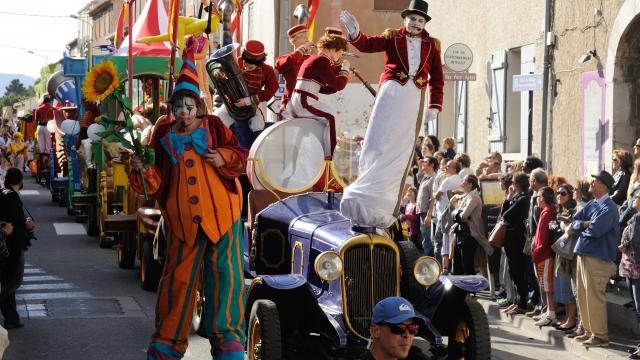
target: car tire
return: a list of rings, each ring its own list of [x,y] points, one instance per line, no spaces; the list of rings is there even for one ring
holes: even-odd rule
[[[117,241],[118,245],[116,249],[117,260],[119,268],[126,269],[131,269],[134,267],[136,258],[136,249],[132,245],[128,238],[129,234],[123,234],[121,233],[117,235],[120,237],[120,241]]]
[[[142,289],[148,291],[156,291],[160,280],[162,269],[161,265],[153,258],[153,244],[152,240],[148,239],[143,241],[141,252],[140,270],[141,284]]]
[[[402,273],[401,278],[400,289],[401,295],[414,304],[424,298],[425,291],[425,287],[416,281],[413,275],[413,266],[415,262],[421,255],[414,245],[411,241],[397,241],[400,253],[400,262]]]
[[[281,333],[279,313],[276,304],[269,300],[257,300],[252,307],[249,320],[247,342],[247,360],[278,360],[283,358]]]
[[[490,332],[488,320],[484,308],[474,298],[467,296],[461,307],[455,320],[448,334],[448,359],[472,359],[483,360],[491,358],[491,353]]]

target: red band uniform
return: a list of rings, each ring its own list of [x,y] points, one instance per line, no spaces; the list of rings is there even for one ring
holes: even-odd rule
[[[38,125],[37,130],[38,152],[41,154],[49,154],[52,147],[51,135],[47,129],[47,124],[49,120],[54,120],[54,109],[51,105],[52,99],[47,95],[45,95],[42,102],[35,111],[34,116],[35,121]]]
[[[300,46],[292,52],[277,58],[274,66],[278,73],[283,75],[285,82],[285,91],[281,100],[281,114],[282,118],[290,118],[290,112],[286,109],[294,90],[296,84],[298,72],[304,61],[310,57],[310,54],[304,46]],[[288,37],[293,43],[293,38],[301,34],[308,34],[308,30],[305,25],[297,25],[288,30]]]
[[[306,61],[304,61],[298,73],[296,85],[289,105],[291,113],[294,118],[310,118],[320,120],[326,122],[328,128],[325,132],[324,140],[325,157],[330,159],[336,144],[336,135],[335,118],[333,114],[334,108],[319,100],[319,94],[332,94],[342,90],[345,88],[349,80],[348,71],[344,70],[323,54],[311,55]]]
[[[238,59],[238,64],[241,70],[245,82],[248,88],[250,97],[243,100],[246,106],[252,103],[257,106],[256,115],[245,122],[238,122],[233,119],[224,105],[214,111],[214,114],[220,118],[236,135],[242,146],[249,149],[254,139],[243,134],[241,128],[247,125],[253,133],[263,130],[265,121],[266,102],[274,96],[279,87],[273,67],[264,63],[266,56],[263,44],[255,40],[249,40],[245,45],[243,53],[243,59]],[[250,62],[255,62],[255,68],[249,70],[245,65],[245,61]]]

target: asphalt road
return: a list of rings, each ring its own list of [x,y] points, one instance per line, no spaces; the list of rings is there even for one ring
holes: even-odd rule
[[[25,254],[27,264],[24,283],[17,296],[25,327],[9,331],[10,344],[3,359],[11,360],[52,359],[112,359],[116,360],[143,359],[153,326],[155,293],[142,290],[139,284],[138,269],[126,270],[117,268],[115,250],[98,248],[98,238],[81,234],[85,228],[74,222],[73,217],[67,215],[66,209],[52,203],[49,190],[36,184],[30,176],[26,176],[22,200],[37,222],[36,235],[38,239]],[[208,359],[208,340],[193,336],[191,348],[186,358]]]
[[[36,184],[31,177],[27,175],[22,193],[23,201],[37,222],[36,235],[38,239],[26,253],[27,264],[24,284],[18,292],[19,309],[26,327],[10,330],[9,335],[11,344],[5,353],[4,360],[106,359],[121,360],[144,359],[147,345],[153,326],[155,294],[141,289],[138,277],[138,266],[132,270],[118,269],[114,249],[99,249],[97,237],[86,236],[83,225],[75,223],[73,217],[67,215],[66,209],[52,203],[49,190]],[[518,329],[492,322],[492,359],[562,359],[574,356],[526,336]],[[185,360],[210,359],[208,341],[192,333]]]

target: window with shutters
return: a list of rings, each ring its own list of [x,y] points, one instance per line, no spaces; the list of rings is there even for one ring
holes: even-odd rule
[[[389,11],[401,11],[407,8],[409,1],[407,0],[374,0],[374,10]]]
[[[506,89],[507,52],[504,50],[494,52],[491,56],[490,70],[491,96],[491,102],[489,118],[489,132],[490,152],[498,152],[502,153],[505,151],[504,146],[505,135]]]

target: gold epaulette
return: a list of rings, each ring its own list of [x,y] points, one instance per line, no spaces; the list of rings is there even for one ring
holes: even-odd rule
[[[434,37],[431,37],[431,38],[433,41],[438,51],[441,51],[441,41],[438,39]]]

